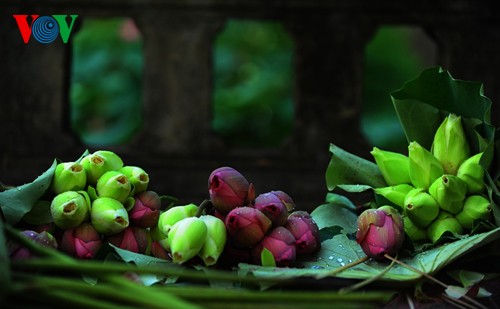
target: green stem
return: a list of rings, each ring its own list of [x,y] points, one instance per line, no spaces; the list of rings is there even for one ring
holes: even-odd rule
[[[150,306],[147,308],[156,308],[160,309],[169,308],[197,309],[199,309],[199,307],[182,300],[170,293],[166,292],[162,292],[153,290],[149,287],[137,285],[137,284],[126,280],[122,277],[116,276],[108,276],[106,279],[110,282],[118,286],[117,288],[122,289],[127,293],[127,292],[131,293],[131,296],[135,298],[139,295],[141,295],[141,300],[144,304],[148,304]]]
[[[120,276],[113,276],[109,275],[105,278],[106,282],[101,282],[96,285],[90,285],[78,279],[72,279],[62,278],[25,275],[20,277],[26,281],[25,285],[16,285],[16,293],[39,291],[38,292],[49,294],[53,291],[64,291],[71,292],[78,291],[79,295],[93,296],[99,299],[108,299],[115,302],[123,302],[137,305],[142,308],[161,309],[166,308],[177,308],[196,309],[200,308],[182,300],[170,293],[163,291],[163,292],[152,290],[148,287],[139,285],[128,280]]]
[[[205,199],[199,206],[195,215],[195,217],[200,217],[203,213],[204,210],[210,205],[211,205],[211,200],[207,199]]]
[[[318,303],[336,301],[377,301],[384,302],[390,299],[393,293],[377,292],[369,292],[353,294],[340,294],[329,291],[322,292],[294,291],[261,291],[239,290],[216,289],[208,287],[199,287],[183,286],[182,288],[176,287],[150,287],[156,289],[163,291],[167,291],[180,297],[198,301],[238,301],[246,303],[270,301],[282,302],[286,303],[289,302],[293,303],[301,301]]]
[[[66,290],[46,290],[41,292],[40,298],[43,298],[46,302],[46,298],[51,298],[58,302],[63,301],[67,307],[71,306],[75,306],[81,308],[106,309],[112,308],[116,308],[118,304],[94,298],[90,298],[81,294],[82,293]],[[119,308],[122,309],[131,309],[135,307],[132,307],[120,305]]]
[[[150,266],[144,266],[138,267],[128,263],[116,262],[109,262],[103,263],[100,261],[82,260],[77,263],[63,263],[50,259],[32,259],[34,260],[16,261],[12,261],[11,268],[19,270],[32,270],[36,271],[45,270],[51,270],[94,275],[99,276],[107,274],[119,274],[123,272],[132,272],[140,274],[152,274],[175,277],[180,277],[198,280],[234,281],[241,282],[269,282],[273,283],[289,281],[289,278],[260,278],[248,276],[243,277],[229,271],[211,270],[209,274],[199,271],[177,267],[167,267],[173,265],[168,263],[166,267]]]

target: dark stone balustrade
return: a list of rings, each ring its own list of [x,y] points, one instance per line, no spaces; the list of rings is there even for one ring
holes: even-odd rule
[[[380,25],[405,25],[421,26],[436,42],[439,49],[438,64],[451,71],[456,78],[483,81],[486,95],[496,104],[493,110],[497,111],[500,98],[500,28],[492,1],[453,0],[415,1],[409,2],[390,0],[377,1],[273,0],[262,1],[240,0],[71,0],[3,0],[0,4],[0,181],[16,185],[32,180],[49,166],[55,156],[64,160],[75,160],[86,148],[70,130],[68,89],[71,44],[23,44],[12,14],[79,14],[79,19],[124,16],[133,18],[142,32],[144,40],[143,108],[144,122],[142,129],[128,145],[110,148],[119,153],[127,163],[142,166],[151,174],[153,190],[179,197],[182,202],[199,202],[206,197],[207,178],[211,170],[224,164],[237,168],[255,183],[258,193],[280,188],[289,193],[301,208],[310,208],[322,203],[326,190],[324,174],[329,159],[328,146],[333,143],[356,154],[367,157],[370,147],[360,132],[360,120],[364,49]],[[295,109],[294,130],[289,140],[275,149],[230,149],[211,131],[212,93],[212,47],[215,36],[228,18],[276,20],[282,22],[293,38],[295,49]],[[496,125],[500,123],[499,113],[492,115]]]

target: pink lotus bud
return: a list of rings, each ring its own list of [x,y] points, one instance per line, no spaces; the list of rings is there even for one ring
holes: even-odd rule
[[[83,223],[75,228],[65,231],[62,237],[61,246],[61,250],[73,256],[84,259],[92,259],[103,244],[101,236],[93,226],[92,224],[88,223]]]
[[[130,251],[137,253],[145,253],[148,246],[149,239],[148,238],[148,234],[146,230],[142,228],[134,226],[129,226],[117,234],[112,235],[107,238],[110,243],[122,249]]]
[[[208,182],[209,195],[212,203],[216,210],[221,213],[225,214],[237,207],[242,207],[246,205],[255,198],[255,192],[253,187],[241,173],[230,167],[222,167],[213,171],[210,175]]]
[[[361,246],[366,255],[375,259],[384,259],[384,254],[394,255],[397,253],[403,242],[404,238],[403,219],[397,210],[389,206],[383,206],[377,209],[369,209],[364,211],[358,218],[358,228],[356,236],[356,240]]]
[[[298,255],[303,255],[312,253],[320,249],[321,244],[319,232],[319,229],[316,223],[310,215],[310,214],[305,211],[297,211],[289,215],[285,228],[289,230],[295,238],[296,249]]]
[[[163,247],[160,243],[159,241],[154,240],[151,244],[151,255],[157,258],[168,260],[171,260],[171,258],[168,253]]]
[[[260,194],[256,199],[253,207],[259,210],[265,214],[272,222],[273,226],[282,226],[286,223],[288,215],[288,211],[287,206],[282,198],[274,192],[267,192],[269,193]]]
[[[270,251],[273,255],[277,266],[283,267],[284,266],[290,266],[294,262],[296,258],[296,254],[295,239],[291,232],[284,227],[278,226],[272,230],[268,235],[264,237],[262,241],[257,244],[252,250],[253,259],[256,264],[261,264],[261,254],[263,249],[265,248]]]
[[[161,202],[159,195],[153,191],[146,191],[139,194],[134,197],[135,201],[134,205],[129,212],[129,219],[131,223],[139,227],[146,228],[155,226],[158,222],[160,214]]]
[[[288,211],[288,212],[292,212],[295,207],[295,204],[291,197],[283,191],[277,190],[278,191],[273,191],[269,192],[279,197],[279,198],[286,207]]]
[[[49,233],[45,231],[39,233],[32,230],[26,230],[19,233],[39,244],[46,247],[51,247],[57,249],[58,245],[56,239]],[[9,241],[8,246],[9,255],[13,260],[17,260],[28,259],[34,256],[29,249],[26,248],[15,242]]]
[[[229,240],[231,241],[232,245],[238,248],[251,248],[263,238],[270,228],[272,223],[262,212],[257,209],[249,207],[238,207],[229,212],[225,219],[225,223]]]

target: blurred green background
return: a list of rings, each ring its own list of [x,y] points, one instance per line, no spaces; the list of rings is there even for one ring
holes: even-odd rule
[[[213,129],[230,144],[239,147],[271,147],[280,145],[291,132],[294,114],[293,89],[293,42],[280,23],[242,20],[229,20],[223,30],[216,38],[214,52]],[[101,146],[121,144],[129,140],[141,127],[142,73],[142,38],[131,19],[117,18],[104,20],[92,19],[85,21],[73,42],[72,79],[70,93],[72,128],[87,146]],[[363,104],[362,129],[371,144],[381,148],[405,152],[406,141],[390,99],[390,92],[400,88],[404,82],[414,78],[426,67],[435,65],[436,54],[434,45],[419,29],[407,27],[381,27],[367,47],[365,55],[365,68],[363,84]]]

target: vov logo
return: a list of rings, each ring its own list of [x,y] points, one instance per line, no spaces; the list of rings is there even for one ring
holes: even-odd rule
[[[51,43],[60,35],[63,43],[67,43],[75,21],[79,15],[69,15],[71,19],[69,25],[67,22],[67,15],[57,15],[47,16],[31,15],[31,26],[28,22],[28,15],[12,15],[16,21],[23,40],[25,44],[28,44],[32,35],[38,42],[45,44]]]

